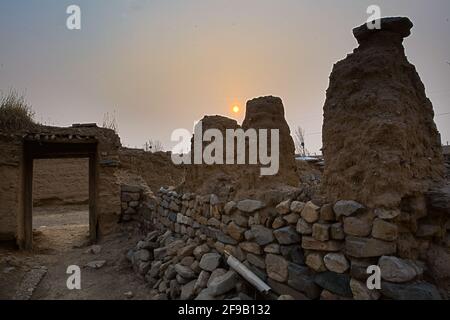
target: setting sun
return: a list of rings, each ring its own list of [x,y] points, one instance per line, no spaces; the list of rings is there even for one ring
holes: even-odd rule
[[[238,113],[240,110],[239,106],[235,105],[234,105],[232,109],[234,113]]]

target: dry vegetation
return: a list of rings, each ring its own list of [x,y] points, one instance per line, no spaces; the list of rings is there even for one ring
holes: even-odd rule
[[[31,107],[25,100],[24,96],[20,94],[13,90],[11,90],[7,95],[1,95],[0,116],[0,130],[5,131],[19,130],[28,129],[36,125],[34,118],[34,113]]]

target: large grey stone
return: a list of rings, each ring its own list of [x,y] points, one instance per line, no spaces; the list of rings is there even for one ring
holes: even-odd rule
[[[312,234],[313,238],[319,241],[328,241],[330,237],[330,226],[329,224],[319,223],[315,223],[312,228]]]
[[[401,284],[386,282],[383,281],[381,284],[381,293],[385,296],[392,299],[397,300],[442,300],[441,296],[435,286],[431,284],[426,282],[422,282],[405,284]]]
[[[341,240],[345,239],[345,235],[342,223],[335,223],[331,225],[330,232],[331,239],[336,240]]]
[[[300,215],[296,213],[292,213],[285,215],[283,219],[289,224],[294,225],[296,225],[299,219],[300,219]]]
[[[236,207],[236,205],[237,205],[235,201],[229,201],[231,202],[227,202],[224,207],[224,211],[226,215],[230,215]]]
[[[300,218],[297,223],[296,227],[296,231],[301,234],[304,235],[311,235],[312,233],[312,225],[302,218]]]
[[[198,278],[194,286],[194,292],[197,293],[198,293],[207,286],[208,281],[210,277],[210,273],[206,271],[202,270],[200,273]]]
[[[340,253],[329,253],[324,256],[324,261],[326,268],[330,271],[338,273],[342,273],[346,272],[349,268],[349,264],[344,254]]]
[[[196,247],[193,252],[194,256],[199,260],[201,259],[203,255],[209,252],[210,250],[209,246],[207,244],[203,244],[201,245]]]
[[[310,250],[325,251],[334,252],[339,251],[343,248],[343,243],[341,242],[332,240],[328,241],[319,241],[311,237],[306,236],[302,236],[302,248],[305,249]]]
[[[176,269],[175,271],[174,264],[173,266],[172,264],[168,266],[164,273],[164,277],[169,280],[175,279],[175,278],[177,274]],[[156,277],[157,273],[156,274],[154,277]]]
[[[248,217],[245,216],[241,214],[237,213],[235,214],[233,214],[231,218],[233,222],[237,224],[238,226],[243,227],[248,227]]]
[[[257,254],[257,255],[261,254],[261,248],[257,243],[253,242],[241,242],[239,245],[240,248],[245,251],[250,253]]]
[[[264,259],[260,256],[250,253],[248,253],[246,259],[247,257],[247,261],[253,265],[261,269],[265,269],[266,267]]]
[[[169,288],[169,295],[172,300],[174,300],[180,295],[181,291],[181,289],[179,283],[174,279],[170,281]]]
[[[188,283],[191,280],[189,279],[184,278],[179,274],[176,275],[176,280],[179,284],[183,285]],[[159,279],[160,282],[163,279]]]
[[[273,242],[274,238],[273,235],[272,230],[265,227],[261,225],[252,225],[251,229],[254,239],[259,245],[263,246]]]
[[[227,271],[226,269],[220,268],[216,268],[211,274],[209,280],[208,278],[207,286],[209,286],[209,284],[211,281],[217,277],[224,275]]]
[[[167,248],[165,247],[159,247],[161,248],[154,249],[154,259],[157,260],[162,260],[167,254]]]
[[[281,228],[282,227],[286,225],[286,221],[280,216],[275,218],[272,224],[272,228],[275,229]]]
[[[210,204],[214,206],[220,204],[221,202],[218,196],[214,194],[211,194],[210,199]]]
[[[27,272],[26,272],[24,276],[13,297],[13,300],[30,300],[35,290],[38,286],[41,281],[47,273],[48,269],[44,266],[37,266],[32,268]],[[3,286],[2,284],[2,288],[4,288]]]
[[[161,261],[154,261],[153,263],[152,261],[151,267],[148,273],[149,276],[153,278],[156,278],[158,276],[162,263]],[[173,270],[173,267],[172,268]]]
[[[319,297],[321,290],[319,286],[315,283],[313,274],[307,267],[298,265],[297,264],[289,263],[288,270],[289,274],[288,283],[289,286],[301,292],[305,293],[307,297],[311,299],[315,299]]]
[[[219,265],[221,261],[221,256],[217,253],[207,253],[202,256],[201,260],[199,265],[201,269],[205,270],[210,272],[216,269]]]
[[[137,251],[137,255],[139,260],[144,261],[149,261],[151,257],[151,256],[149,251],[145,249],[140,249],[142,250]]]
[[[369,220],[365,218],[355,217],[347,217],[343,219],[344,223],[344,230],[345,234],[352,236],[354,236],[365,237],[370,235],[372,230],[372,224]]]
[[[264,252],[266,253],[279,254],[280,252],[280,246],[277,244],[275,242],[264,247]]]
[[[239,226],[234,222],[232,221],[227,227],[227,232],[231,237],[237,241],[241,241],[244,237],[244,233],[246,230],[246,229]]]
[[[229,271],[223,275],[216,277],[211,281],[210,281],[208,285],[208,290],[209,288],[212,295],[213,296],[218,296],[227,292],[233,289],[236,285],[239,279],[238,275],[233,271],[229,270],[231,271]]]
[[[218,299],[216,298],[212,295],[211,289],[207,288],[206,288],[202,290],[195,299],[196,300],[203,300],[205,301],[210,300],[214,300]]]
[[[182,286],[181,291],[180,299],[183,300],[189,300],[193,298],[195,293],[194,288],[195,285],[197,280],[193,280],[188,283]]]
[[[177,255],[180,250],[185,246],[185,241],[181,240],[176,240],[171,242],[166,246],[167,248],[167,254],[170,255]]]
[[[334,213],[332,204],[325,204],[321,207],[320,212],[320,220],[326,221],[328,222],[335,221],[336,219],[335,213]]]
[[[195,260],[196,259],[192,256],[186,256],[181,259],[180,263],[185,266],[189,266],[190,267]]]
[[[299,245],[281,245],[283,246],[279,246],[279,252],[267,252],[277,254],[279,253],[288,260],[296,264],[301,264],[299,265],[305,264],[305,261],[304,252]]]
[[[317,272],[323,272],[327,270],[323,260],[323,253],[315,252],[311,252],[306,256],[306,260],[305,262],[308,267]]]
[[[378,290],[374,289],[375,290],[368,289],[367,285],[366,283],[352,278],[350,281],[350,286],[353,294],[353,298],[356,300],[377,300],[380,298],[380,294]]]
[[[308,202],[307,202],[303,209],[301,213],[301,217],[307,222],[309,223],[313,223],[317,221],[319,219],[319,215],[320,207],[314,204],[314,203],[310,201]]]
[[[392,256],[382,256],[378,262],[378,266],[380,267],[382,279],[391,282],[399,283],[406,282],[412,280],[419,275],[423,273],[423,269],[411,261],[405,260]]]
[[[371,261],[355,259],[351,259],[351,263],[350,272],[351,277],[356,279],[362,281],[366,282],[367,278],[372,274],[367,273],[368,266],[375,265],[378,263],[375,261]],[[370,258],[373,259],[375,258]]]
[[[292,226],[288,226],[275,230],[273,233],[278,242],[278,243],[286,245],[292,244],[301,242],[300,241],[300,236]]]
[[[237,203],[237,208],[241,211],[247,213],[252,213],[265,207],[264,203],[258,200],[244,199],[246,200],[242,200]]]
[[[378,208],[374,210],[375,215],[379,218],[381,219],[388,220],[393,219],[400,215],[401,213],[400,209],[390,209]]]
[[[279,282],[283,282],[287,281],[288,277],[288,263],[286,259],[281,256],[272,254],[267,254],[265,260],[266,268],[268,276],[274,280]]]
[[[361,204],[355,201],[351,200],[341,200],[336,202],[333,208],[334,211],[338,220],[340,216],[348,216],[365,211],[365,207]]]
[[[190,245],[186,246],[179,250],[177,254],[177,256],[181,257],[185,257],[190,256],[192,255],[194,250],[196,247],[195,243]]]
[[[174,201],[171,201],[170,206],[169,204],[169,209],[175,212],[179,212],[180,208],[178,204]]]
[[[345,244],[346,254],[356,258],[373,257],[395,254],[396,250],[396,242],[389,242],[372,238],[363,238],[347,236],[345,240]]]
[[[346,274],[340,274],[332,272],[324,272],[316,275],[315,279],[315,283],[321,287],[331,292],[341,296],[348,297],[352,297],[353,295],[350,286],[350,277]]]
[[[92,245],[92,246],[88,248],[85,252],[85,253],[98,254],[101,252],[102,248],[102,246],[98,245]],[[137,245],[137,249],[148,249],[143,246],[143,241],[139,241]]]
[[[297,213],[301,213],[305,205],[305,203],[304,202],[296,201],[292,201],[290,207],[291,212]]]
[[[186,279],[192,279],[196,277],[196,276],[195,272],[188,267],[184,266],[180,264],[176,264],[175,266],[175,270],[177,273],[177,274]]]
[[[271,287],[273,291],[279,295],[288,295],[294,297],[295,300],[308,300],[308,299],[304,293],[300,292],[289,286],[283,283],[281,283],[270,278],[267,280],[267,284]]]
[[[434,237],[442,237],[442,228],[440,225],[432,224],[420,224],[416,233],[416,236],[422,238],[426,238],[430,239]]]
[[[239,242],[238,241],[220,231],[219,230],[216,234],[216,236],[217,240],[225,244],[235,245]]]
[[[276,206],[276,209],[279,214],[284,215],[290,212],[290,208],[291,200],[286,200],[280,203]]]

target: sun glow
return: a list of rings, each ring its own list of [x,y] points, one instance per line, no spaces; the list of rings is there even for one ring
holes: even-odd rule
[[[234,105],[232,109],[233,112],[235,113],[239,113],[240,109],[238,105]]]

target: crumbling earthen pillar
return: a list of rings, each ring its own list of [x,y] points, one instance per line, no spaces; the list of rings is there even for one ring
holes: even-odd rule
[[[422,194],[429,189],[432,184],[441,180],[443,176],[443,161],[440,137],[433,119],[434,114],[432,104],[426,96],[424,87],[414,66],[407,61],[402,43],[404,38],[408,36],[413,25],[408,18],[383,18],[381,22],[381,30],[369,30],[365,24],[357,28],[353,32],[360,46],[335,65],[331,74],[324,110],[323,137],[323,152],[325,160],[325,168],[323,185],[325,192],[331,200],[346,199],[356,200],[372,208],[391,208],[398,207],[404,198]]]

